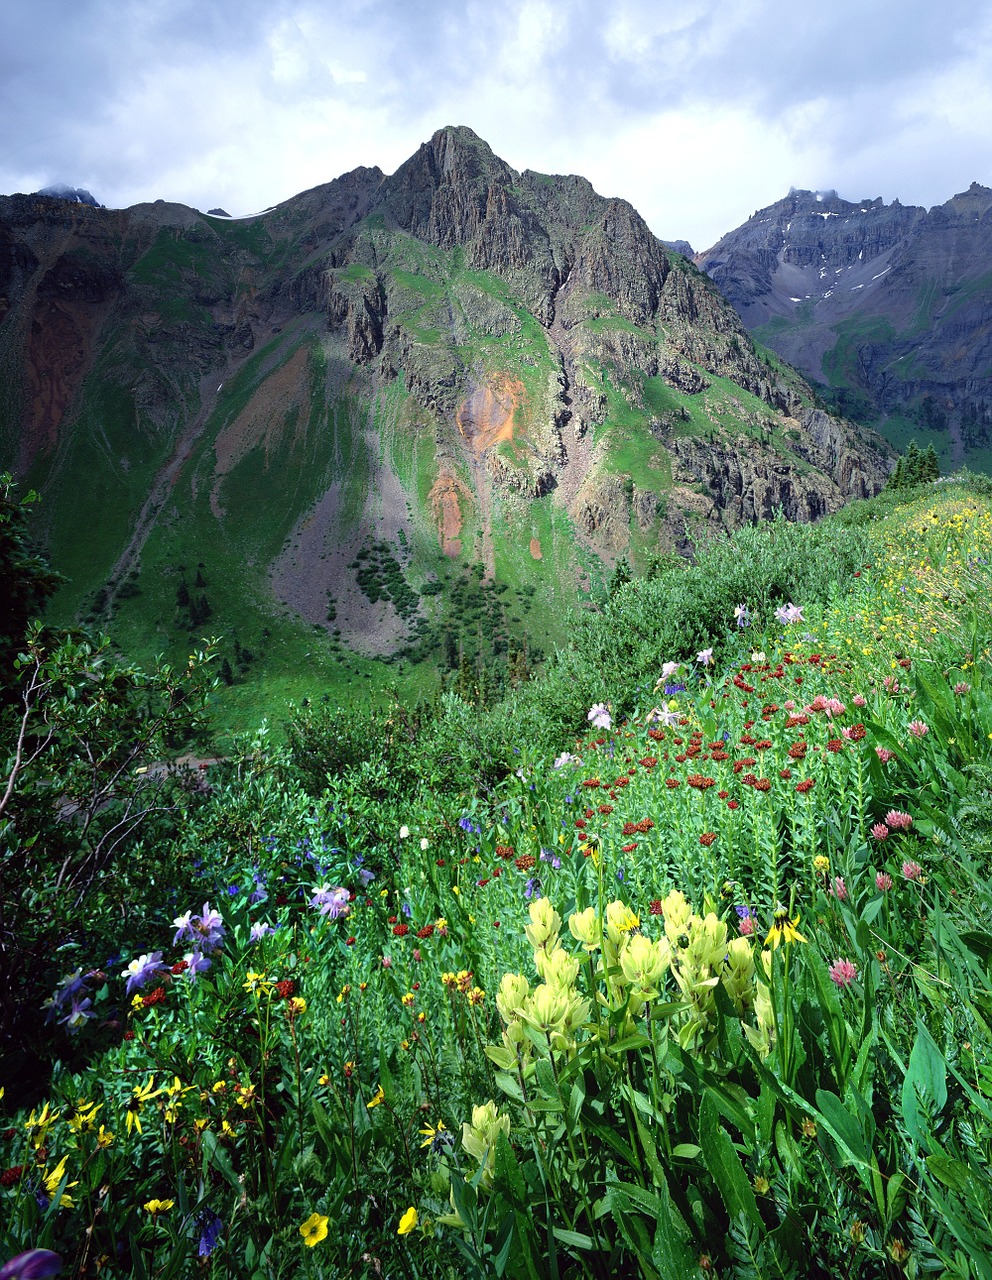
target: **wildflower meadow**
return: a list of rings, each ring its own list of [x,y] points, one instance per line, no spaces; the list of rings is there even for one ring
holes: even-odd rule
[[[492,705],[446,692],[430,705],[295,709],[283,733],[264,728],[207,765],[161,765],[202,746],[210,677],[209,645],[181,671],[134,672],[96,644],[27,633],[12,678],[3,807],[3,1096],[0,1100],[0,1265],[0,1276],[489,1277],[933,1277],[992,1280],[992,674],[992,485],[965,476],[854,505],[812,530],[774,524],[698,550],[696,562],[622,585],[540,674]]]

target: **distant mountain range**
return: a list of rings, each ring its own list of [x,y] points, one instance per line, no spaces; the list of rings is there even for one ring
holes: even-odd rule
[[[736,307],[751,333],[819,384],[833,408],[875,426],[900,447],[912,436],[935,443],[947,466],[965,463],[992,472],[992,189],[973,183],[968,190],[931,209],[872,200],[849,202],[831,193],[796,191],[761,211],[695,259]]]
[[[880,488],[893,462],[881,437],[825,412],[802,377],[753,340],[710,279],[653,235],[629,203],[599,197],[585,179],[514,171],[468,128],[445,128],[391,175],[363,167],[253,218],[235,220],[160,201],[120,211],[43,195],[0,197],[0,461],[45,494],[41,516],[55,565],[71,579],[55,604],[60,617],[115,615],[115,630],[131,647],[177,652],[206,629],[234,638],[237,661],[294,629],[338,661],[348,652],[420,658],[512,649],[534,634],[560,635],[568,605],[587,600],[624,556],[637,567],[710,531],[772,516],[810,520]]]

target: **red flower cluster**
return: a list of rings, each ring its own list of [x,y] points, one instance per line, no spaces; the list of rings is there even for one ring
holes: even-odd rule
[[[690,787],[704,791],[709,788],[715,785],[715,779],[701,774],[692,774],[687,776],[686,782]]]
[[[276,983],[274,988],[279,997],[283,999],[288,999],[293,996],[295,989],[295,982],[289,978]]]
[[[166,992],[164,987],[158,987],[142,998],[142,1007],[147,1008],[164,1004],[166,999]]]
[[[511,859],[514,855],[514,849],[510,846],[497,844],[495,848],[495,853],[497,857],[504,859]]]
[[[515,865],[517,869],[523,872],[531,870],[536,864],[536,858],[532,855],[522,855],[515,860]]]
[[[810,791],[813,787],[815,783],[815,779],[807,779],[797,785],[795,789],[799,794],[804,794]]]
[[[395,937],[405,937],[409,932],[409,926],[404,923],[395,925],[392,930]]]
[[[715,841],[717,837],[715,833],[704,833],[700,835],[699,840],[700,844],[705,847],[710,847]]]

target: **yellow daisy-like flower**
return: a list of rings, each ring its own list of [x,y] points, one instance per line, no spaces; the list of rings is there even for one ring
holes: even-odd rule
[[[366,1103],[367,1109],[372,1109],[384,1101],[384,1091],[380,1083],[372,1098]]]
[[[783,942],[787,943],[798,942],[804,943],[808,940],[798,932],[799,915],[790,921],[787,909],[780,907],[775,912],[773,924],[766,938],[764,946],[777,949]]]
[[[174,1207],[174,1202],[171,1198],[167,1200],[153,1199],[141,1206],[154,1217],[159,1214],[170,1210]]]
[[[440,1118],[436,1128],[426,1127],[419,1130],[420,1134],[425,1136],[425,1140],[421,1144],[421,1148],[432,1147],[439,1149],[447,1145],[450,1137],[450,1132]]]
[[[305,1243],[309,1247],[314,1247],[328,1236],[328,1216],[318,1214],[314,1212],[309,1219],[301,1225],[299,1229]]]
[[[411,1206],[404,1213],[400,1219],[397,1230],[397,1235],[406,1235],[413,1231],[417,1224],[418,1218],[418,1213],[415,1207]]]
[[[112,1145],[115,1139],[114,1133],[107,1130],[105,1126],[101,1124],[97,1136],[97,1148],[105,1149]]]

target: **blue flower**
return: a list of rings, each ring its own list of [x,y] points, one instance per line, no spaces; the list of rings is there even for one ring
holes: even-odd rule
[[[200,1230],[200,1237],[198,1247],[198,1256],[206,1258],[210,1256],[215,1248],[223,1231],[223,1220],[210,1209],[206,1209],[200,1216],[198,1223]]]

